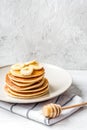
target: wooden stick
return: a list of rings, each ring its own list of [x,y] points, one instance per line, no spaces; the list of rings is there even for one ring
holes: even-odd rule
[[[62,107],[62,110],[73,108],[77,107],[81,107],[87,105],[87,102],[84,102],[82,103],[69,106],[66,106]]]

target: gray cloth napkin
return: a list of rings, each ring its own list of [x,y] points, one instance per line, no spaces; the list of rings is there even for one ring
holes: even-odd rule
[[[59,104],[63,106],[66,105],[70,105],[80,103],[82,102],[82,98],[74,93],[71,92],[70,89],[64,93],[63,94],[59,96],[54,98],[47,101],[42,102],[38,103],[24,104],[19,104],[9,103],[1,101],[0,102],[0,107],[11,112],[26,118],[29,119],[42,123],[46,125],[52,125],[66,118],[67,117],[69,117],[72,113],[76,112],[79,108],[74,108],[62,111],[61,115],[60,116],[53,119],[45,118],[42,113],[42,109],[43,105],[50,103],[54,103]]]

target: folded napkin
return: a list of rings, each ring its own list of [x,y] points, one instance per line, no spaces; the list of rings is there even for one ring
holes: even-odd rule
[[[63,110],[59,117],[53,118],[55,119],[50,119],[43,116],[42,111],[42,107],[47,104],[49,103],[53,103],[60,104],[62,106],[68,105],[72,105],[75,104],[80,103],[82,102],[82,98],[74,93],[73,93],[69,90],[67,91],[61,95],[52,99],[50,99],[50,100],[38,103],[21,104],[19,104],[9,103],[1,101],[0,102],[0,108],[2,108],[10,111],[11,112],[26,118],[29,119],[42,123],[46,125],[52,125],[66,118],[67,117],[69,117],[72,113],[76,112],[79,108],[74,108],[66,110]]]

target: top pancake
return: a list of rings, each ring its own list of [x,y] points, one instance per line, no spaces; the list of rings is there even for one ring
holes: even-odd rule
[[[34,70],[32,74],[30,75],[25,75],[21,74],[19,70],[10,70],[10,73],[14,76],[22,78],[31,78],[40,76],[44,74],[44,68],[43,68],[39,70]]]

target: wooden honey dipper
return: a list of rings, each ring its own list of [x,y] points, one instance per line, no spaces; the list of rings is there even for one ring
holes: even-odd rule
[[[87,102],[82,102],[84,103],[76,104],[74,105],[61,107],[59,104],[55,104],[51,103],[44,106],[43,107],[42,112],[43,110],[43,115],[46,117],[50,118],[54,118],[60,115],[62,111],[63,110],[64,110],[77,107],[81,107],[87,105]]]

